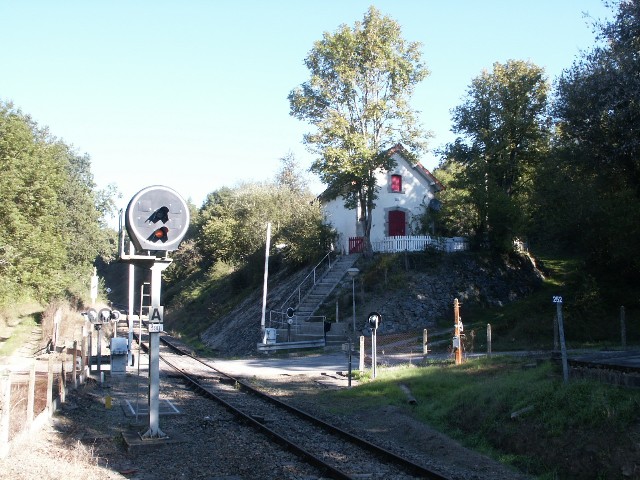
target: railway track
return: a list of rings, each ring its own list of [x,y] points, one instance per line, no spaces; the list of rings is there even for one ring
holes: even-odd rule
[[[406,458],[332,425],[308,413],[296,408],[260,391],[243,381],[221,371],[209,362],[194,355],[167,336],[161,336],[160,359],[194,391],[221,404],[241,422],[250,425],[283,448],[293,452],[307,463],[314,466],[324,476],[337,479],[369,478],[374,479],[444,479],[448,478],[420,463]]]

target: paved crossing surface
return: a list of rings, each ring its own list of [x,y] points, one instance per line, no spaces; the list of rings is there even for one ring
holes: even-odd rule
[[[215,360],[211,363],[217,368],[231,375],[235,375],[264,377],[282,375],[295,375],[302,374],[311,375],[332,374],[339,372],[346,372],[348,368],[348,357],[344,352],[284,358],[272,357],[261,357],[233,360]],[[354,369],[358,369],[358,357],[352,359]]]

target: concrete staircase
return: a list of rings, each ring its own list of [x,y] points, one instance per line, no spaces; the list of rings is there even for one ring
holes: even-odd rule
[[[352,267],[358,257],[357,255],[342,255],[336,259],[332,266],[320,280],[316,282],[309,292],[302,300],[296,309],[296,314],[298,318],[304,321],[314,320],[311,318],[326,298],[336,287],[345,276],[348,269]]]
[[[295,309],[295,314],[291,327],[277,329],[277,342],[301,342],[316,339],[322,339],[325,333],[323,318],[318,316],[313,317],[315,313],[325,300],[341,282],[347,274],[347,270],[352,267],[359,257],[359,255],[340,255],[332,264],[330,269],[319,279],[302,299]],[[348,321],[338,323],[331,323],[331,330],[326,333],[326,345],[338,346],[348,341]]]

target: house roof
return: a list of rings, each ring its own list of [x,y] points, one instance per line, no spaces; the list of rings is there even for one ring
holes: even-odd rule
[[[414,164],[410,161],[411,156],[407,150],[399,143],[392,147],[387,151],[388,155],[398,154],[408,161],[416,171],[423,175],[426,179],[432,183],[437,192],[447,189],[427,168],[425,168],[419,161]]]
[[[388,155],[398,154],[407,161],[413,169],[425,178],[434,187],[436,192],[437,192],[447,189],[434,175],[419,162],[414,163],[409,159],[413,156],[399,143],[388,149],[385,153]],[[330,187],[317,196],[320,201],[332,200],[336,198],[342,193],[334,188]]]

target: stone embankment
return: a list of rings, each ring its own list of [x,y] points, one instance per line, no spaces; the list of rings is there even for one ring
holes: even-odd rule
[[[492,258],[469,253],[433,255],[426,266],[405,268],[404,260],[397,258],[403,266],[392,265],[393,273],[380,271],[375,275],[366,269],[375,268],[375,258],[372,265],[364,265],[362,260],[357,266],[361,269],[360,282],[364,282],[364,299],[360,283],[356,293],[363,324],[368,311],[376,311],[382,314],[385,322],[381,333],[401,332],[433,327],[437,320],[451,316],[453,300],[457,298],[464,306],[479,305],[489,307],[500,307],[528,295],[541,285],[544,276],[531,257],[524,255],[512,255]],[[256,344],[259,340],[262,310],[262,291],[258,290],[248,297],[230,313],[214,322],[201,336],[204,342],[223,356],[252,355],[256,353]],[[270,279],[267,301],[267,319],[271,309],[277,310],[308,272],[303,271],[293,275],[281,274]],[[345,278],[342,284],[328,301],[334,304],[338,297],[351,295],[352,286],[350,278]]]
[[[384,319],[383,333],[389,333],[433,327],[440,318],[453,318],[452,308],[455,297],[464,306],[500,307],[529,295],[540,286],[544,277],[531,257],[524,255],[514,255],[495,258],[488,258],[466,253],[457,253],[441,256],[426,269],[406,272],[402,287],[393,289],[379,288],[380,292],[368,295],[367,311],[376,311],[382,314]]]

